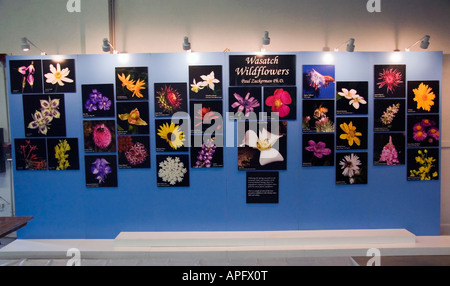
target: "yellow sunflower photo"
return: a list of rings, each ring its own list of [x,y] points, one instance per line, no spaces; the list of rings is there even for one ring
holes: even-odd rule
[[[184,146],[185,137],[183,132],[180,128],[180,126],[173,123],[167,123],[167,122],[161,125],[160,124],[157,135],[168,143],[173,150],[176,150]]]

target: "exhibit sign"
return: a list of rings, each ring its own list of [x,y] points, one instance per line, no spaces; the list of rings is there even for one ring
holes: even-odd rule
[[[230,62],[230,85],[234,86],[259,85],[296,85],[296,55],[232,55],[229,60]]]

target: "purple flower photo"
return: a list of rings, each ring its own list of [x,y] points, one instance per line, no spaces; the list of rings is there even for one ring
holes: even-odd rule
[[[114,92],[114,86],[110,84],[99,84],[97,85],[83,85],[82,88],[83,110],[83,117],[87,118],[96,117],[115,117]]]

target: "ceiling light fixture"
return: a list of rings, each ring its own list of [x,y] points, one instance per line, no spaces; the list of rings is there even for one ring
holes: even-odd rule
[[[429,43],[430,37],[429,35],[425,35],[425,36],[416,42],[412,45],[405,49],[406,51],[410,51],[411,48],[416,45],[420,43],[420,47],[423,49],[428,49],[430,42]]]
[[[350,39],[340,45],[336,48],[334,50],[335,52],[339,51],[339,48],[345,44],[347,44],[346,51],[349,52],[354,52],[355,47],[354,42],[355,44],[355,40],[354,38],[350,38]]]
[[[25,37],[22,38],[21,49],[26,52],[27,52],[31,49],[30,45],[31,45],[36,48],[41,52],[41,55],[46,55],[46,52],[45,52],[33,43],[28,39]]]
[[[265,46],[270,45],[270,41],[269,32],[267,31],[264,32],[264,37],[262,39],[262,45],[261,52],[265,52],[266,51]]]
[[[184,51],[189,52],[191,52],[191,42],[190,44],[189,39],[186,35],[184,38],[184,41],[182,46]]]
[[[112,53],[117,54],[118,54],[118,52],[109,41],[108,38],[104,38],[103,41],[102,50],[105,52],[111,52],[111,48],[112,49]]]

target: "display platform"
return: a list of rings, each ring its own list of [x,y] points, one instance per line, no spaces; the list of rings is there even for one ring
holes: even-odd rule
[[[208,265],[242,265],[248,263],[254,265],[262,260],[271,261],[275,264],[299,259],[303,261],[307,258],[330,258],[367,257],[370,249],[379,249],[381,256],[421,256],[450,255],[450,236],[416,236],[404,230],[358,230],[346,236],[340,231],[325,231],[320,234],[324,235],[328,232],[329,239],[328,243],[319,243],[312,241],[308,243],[282,243],[279,231],[274,233],[280,243],[276,244],[244,245],[236,243],[232,246],[213,245],[214,238],[204,238],[203,245],[192,246],[193,243],[181,243],[177,246],[118,246],[118,239],[83,239],[79,240],[67,239],[43,239],[18,239],[0,249],[0,260],[35,259],[69,259],[68,251],[74,249],[79,250],[80,258],[91,261],[104,259],[129,261],[134,260],[145,260],[163,264],[169,261],[176,261],[188,265],[198,265],[202,261]],[[292,233],[284,233],[284,238],[292,238]],[[167,235],[159,233],[152,236],[160,238]],[[118,236],[119,240],[123,239],[123,234]],[[311,233],[305,232],[305,237]],[[147,234],[147,240],[152,234]],[[342,240],[339,244],[339,236]]]
[[[404,229],[387,229],[385,230],[337,230],[329,231],[325,230],[311,231],[296,231],[230,232],[123,232],[118,235],[114,241],[116,247],[207,247],[234,246],[238,247],[245,246],[306,246],[329,245],[348,245],[371,244],[415,244],[415,235]]]

